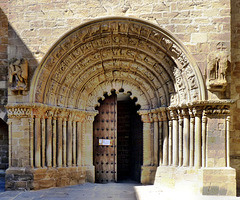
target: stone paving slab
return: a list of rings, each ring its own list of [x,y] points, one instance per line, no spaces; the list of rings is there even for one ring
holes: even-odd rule
[[[6,191],[0,190],[0,199],[3,200],[66,200],[78,200],[76,199],[85,200],[136,200],[134,186],[141,184],[133,182],[127,183],[118,183],[98,184],[88,183],[80,185],[71,186],[59,188],[52,188],[43,190],[35,191]]]
[[[152,185],[150,186],[135,186],[136,196],[137,200],[174,200],[178,199],[190,200],[240,200],[240,197],[228,196],[214,196],[200,195],[196,195],[187,193],[183,193],[177,192],[173,190],[166,192],[164,192],[157,187]]]

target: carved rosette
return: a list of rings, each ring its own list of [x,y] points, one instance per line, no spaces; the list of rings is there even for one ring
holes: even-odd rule
[[[70,108],[86,109],[91,110],[98,104],[97,99],[103,96],[104,92],[110,92],[113,88],[117,91],[121,89],[132,94],[132,97],[137,97],[138,101],[137,104],[141,105],[142,109],[152,109],[171,104],[170,100],[171,94],[175,94],[176,104],[187,103],[198,100],[204,99],[204,90],[200,84],[202,82],[198,68],[193,66],[183,47],[169,34],[155,26],[139,20],[123,18],[107,18],[104,20],[97,20],[79,27],[71,32],[61,41],[59,41],[55,48],[50,52],[41,66],[39,71],[35,79],[35,85],[32,89],[32,102],[39,102],[57,106],[57,105]]]

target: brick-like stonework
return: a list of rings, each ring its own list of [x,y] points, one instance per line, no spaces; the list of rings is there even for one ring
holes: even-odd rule
[[[0,5],[0,117],[6,121],[6,111],[3,105],[9,104],[9,152],[10,165],[19,169],[8,169],[8,189],[40,189],[44,186],[51,187],[80,183],[83,177],[78,177],[76,181],[58,179],[62,174],[55,167],[59,165],[84,167],[82,173],[88,181],[94,181],[94,167],[92,163],[92,124],[94,113],[85,116],[85,111],[92,111],[105,92],[125,90],[131,92],[132,97],[137,97],[139,103],[145,111],[140,113],[143,123],[143,183],[154,183],[155,172],[164,171],[166,165],[190,167],[211,167],[217,170],[200,172],[196,169],[187,171],[190,175],[194,185],[193,190],[207,194],[213,194],[217,190],[210,185],[215,184],[219,191],[215,194],[235,195],[235,177],[235,171],[227,168],[234,167],[237,171],[237,185],[240,186],[240,149],[239,145],[240,125],[239,116],[240,106],[239,93],[240,95],[239,16],[240,4],[236,1],[213,0],[155,1],[147,0],[111,1],[85,0],[81,1],[67,0],[11,1],[1,0]],[[28,89],[20,92],[12,91],[8,88],[7,77],[8,62],[13,58],[26,59],[29,64]],[[84,119],[75,118],[76,109],[84,110]],[[184,133],[189,140],[189,149],[182,146]],[[222,188],[220,177],[225,177],[229,186]],[[126,22],[128,29],[114,28],[115,21],[119,26]],[[57,158],[57,151],[62,152],[56,145],[63,147],[63,157]],[[173,168],[166,177],[179,174]],[[165,183],[178,184],[179,177]],[[224,168],[219,176],[214,175],[219,167]],[[163,139],[157,136],[158,131],[162,133]],[[96,64],[99,60],[99,51],[101,55],[101,63]],[[209,71],[214,74],[214,78],[209,77]],[[44,169],[46,167],[53,167],[53,171]],[[76,136],[83,137],[77,143]],[[28,171],[29,166],[37,171]],[[17,177],[24,171],[22,179]],[[226,101],[222,99],[232,99],[237,101]],[[55,141],[63,140],[63,145]],[[109,17],[113,17],[99,20],[100,17]],[[101,23],[101,29],[95,28]],[[214,80],[220,81],[220,87]],[[165,167],[157,169],[159,164]],[[105,68],[112,73],[105,73]],[[54,176],[54,181],[47,176]],[[159,155],[158,145],[155,141],[159,141]],[[119,36],[112,40],[112,36]],[[117,61],[124,61],[125,65]],[[229,156],[229,142],[231,147]],[[64,150],[66,146],[71,150]],[[182,179],[186,177],[180,173]],[[67,133],[71,135],[66,139]],[[128,59],[133,55],[134,59]],[[230,118],[233,122],[230,126]],[[126,17],[117,18],[112,16]],[[77,47],[81,47],[79,52]],[[76,146],[81,143],[81,147]]]

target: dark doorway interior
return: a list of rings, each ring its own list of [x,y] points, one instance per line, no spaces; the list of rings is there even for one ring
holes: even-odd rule
[[[119,94],[117,100],[117,173],[118,181],[128,180],[130,179],[135,181],[140,182],[141,174],[141,169],[143,158],[143,126],[141,121],[141,117],[137,114],[137,110],[139,110],[139,107],[135,105],[135,101],[130,99],[130,95]]]
[[[0,120],[0,170],[6,170],[8,167],[8,142],[9,144],[8,137],[8,126],[6,122],[1,119]]]
[[[105,100],[99,100],[100,106],[96,108],[100,113],[95,118],[93,126],[94,154],[95,178],[96,182],[103,183],[121,181],[132,180],[140,182],[141,176],[141,169],[143,158],[143,127],[140,116],[137,113],[140,107],[135,105],[136,100],[131,100],[129,95],[121,93],[117,95],[114,91],[111,96],[105,95]]]

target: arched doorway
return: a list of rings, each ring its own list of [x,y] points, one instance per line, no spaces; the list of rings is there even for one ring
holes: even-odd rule
[[[140,108],[136,106],[134,101],[130,99],[130,95],[121,93],[119,94],[112,92],[111,96],[105,95],[103,100],[99,100],[101,106],[97,107],[98,114],[95,118],[93,125],[93,148],[94,154],[93,161],[95,168],[95,181],[102,183],[122,181],[131,179],[140,182],[141,171],[141,167],[143,163],[143,136],[141,118],[136,112]]]
[[[31,85],[29,97],[29,103],[8,105],[9,131],[13,137],[12,141],[19,145],[11,145],[10,159],[8,173],[12,174],[7,181],[15,187],[19,187],[15,177],[21,177],[19,169],[24,170],[24,175],[28,174],[25,187],[37,189],[47,187],[68,185],[80,183],[86,181],[95,182],[95,167],[93,161],[93,126],[94,118],[99,112],[95,109],[99,104],[99,99],[106,93],[110,96],[112,90],[119,91],[123,90],[125,94],[129,93],[131,99],[137,98],[136,104],[141,106],[139,112],[143,126],[143,156],[141,170],[141,183],[146,184],[159,183],[167,187],[184,186],[188,183],[192,190],[203,189],[200,185],[211,186],[212,182],[207,181],[203,183],[202,174],[210,171],[204,169],[214,164],[208,161],[214,159],[214,154],[209,154],[211,150],[207,138],[210,134],[208,128],[216,122],[224,125],[221,137],[221,146],[227,146],[227,133],[229,133],[229,106],[231,102],[225,101],[208,101],[206,95],[206,87],[201,73],[194,60],[182,43],[170,33],[157,26],[142,20],[130,18],[113,17],[94,20],[84,24],[64,35],[49,51],[35,72]],[[229,165],[229,148],[225,148],[219,155],[222,160],[215,165],[223,168]],[[18,136],[19,127],[11,124],[19,124],[23,139]],[[192,180],[189,181],[188,173],[192,173]],[[234,175],[228,181],[234,183]],[[207,118],[213,120],[211,124],[207,122]],[[216,185],[221,185],[217,181]]]

